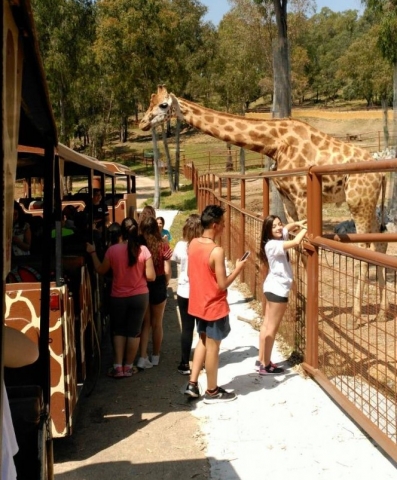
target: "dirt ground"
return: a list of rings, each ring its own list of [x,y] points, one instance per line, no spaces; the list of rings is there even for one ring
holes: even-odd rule
[[[55,480],[122,480],[134,477],[150,480],[181,478],[209,479],[209,468],[198,420],[189,413],[194,406],[182,394],[187,378],[177,373],[180,351],[180,329],[176,307],[176,272],[173,272],[164,318],[164,337],[160,365],[141,372],[130,378],[115,379],[105,376],[111,363],[112,351],[109,335],[105,337],[102,347],[102,358],[101,373],[93,394],[87,398],[81,397],[73,434],[68,438],[54,440]],[[137,201],[138,209],[153,192],[153,180],[140,176],[137,191]]]
[[[102,371],[95,390],[89,398],[82,398],[73,434],[69,438],[58,439],[54,442],[55,466],[55,480],[99,480],[113,478],[117,480],[131,479],[136,477],[148,480],[187,478],[204,479],[209,478],[209,466],[205,454],[205,446],[202,442],[197,420],[189,413],[193,407],[181,393],[187,379],[178,373],[180,329],[176,312],[176,302],[174,293],[176,289],[176,279],[170,282],[170,290],[164,318],[164,338],[160,365],[141,372],[130,378],[116,379],[106,377],[107,369],[111,363],[111,346],[108,336],[103,346]]]

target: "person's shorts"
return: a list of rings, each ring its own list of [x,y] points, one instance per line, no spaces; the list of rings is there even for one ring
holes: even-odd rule
[[[288,297],[285,297],[279,296],[270,292],[264,292],[264,294],[266,298],[269,302],[278,303],[287,303],[288,301]]]
[[[212,321],[208,321],[201,319],[197,318],[197,331],[199,335],[203,333],[208,337],[219,342],[227,337],[231,330],[229,319],[228,315],[218,320]]]
[[[136,338],[140,336],[143,320],[148,304],[148,293],[126,297],[110,297],[110,307],[109,305],[111,326],[113,335]]]
[[[160,275],[152,282],[148,282],[149,296],[149,305],[157,305],[163,303],[167,298],[167,288],[165,275]]]

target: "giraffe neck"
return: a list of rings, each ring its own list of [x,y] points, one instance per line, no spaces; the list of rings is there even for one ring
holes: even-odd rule
[[[254,119],[248,119],[242,116],[219,112],[180,98],[173,97],[173,106],[178,117],[183,119],[188,123],[205,133],[223,141],[251,150],[262,153],[274,158],[281,144],[278,136],[272,136],[271,131],[274,127],[275,121],[270,121]]]
[[[361,161],[367,161],[372,159],[370,153],[360,147],[342,142],[298,119],[274,119],[268,120],[243,117],[213,110],[170,94],[172,101],[172,106],[177,116],[205,133],[223,141],[266,155],[276,161],[278,170],[292,168],[304,168],[313,165],[320,165]]]

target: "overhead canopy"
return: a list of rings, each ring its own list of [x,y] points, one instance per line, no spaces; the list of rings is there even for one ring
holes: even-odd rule
[[[120,175],[129,175],[133,174],[128,166],[119,163],[106,161],[104,161],[100,163],[105,166],[110,171]]]
[[[55,153],[64,161],[63,172],[64,176],[71,176],[86,175],[88,171],[93,171],[94,175],[104,174],[107,176],[116,176],[112,170],[107,168],[107,164],[101,162],[91,157],[79,153],[58,142]],[[45,166],[43,161],[44,157],[44,151],[42,148],[19,145],[18,150],[18,156],[17,179],[38,177],[39,178],[44,177],[44,170]]]
[[[115,176],[112,172],[104,163],[80,153],[73,150],[60,143],[59,142],[57,149],[59,157],[65,160],[64,171],[64,176],[71,176],[75,175],[84,174],[88,168],[94,170],[94,174],[98,174],[102,173],[108,176]]]

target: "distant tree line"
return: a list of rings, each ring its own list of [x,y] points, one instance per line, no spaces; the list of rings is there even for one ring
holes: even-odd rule
[[[243,114],[250,103],[263,96],[271,99],[274,93],[273,82],[275,67],[273,53],[277,31],[275,15],[275,0],[230,0],[231,8],[217,27],[203,20],[207,8],[197,0],[32,0],[40,46],[61,141],[90,147],[90,153],[100,157],[111,132],[119,132],[120,141],[127,141],[129,120],[138,118],[139,111],[147,107],[151,93],[155,92],[158,84],[164,84],[178,96],[192,99],[212,108]],[[293,104],[304,104],[306,100],[332,102],[337,98],[351,100],[365,100],[367,105],[393,104],[393,75],[397,57],[389,48],[397,37],[396,0],[368,0],[363,15],[353,10],[337,13],[325,7],[317,15],[314,0],[289,0],[288,5],[288,40],[291,71],[291,96]]]

